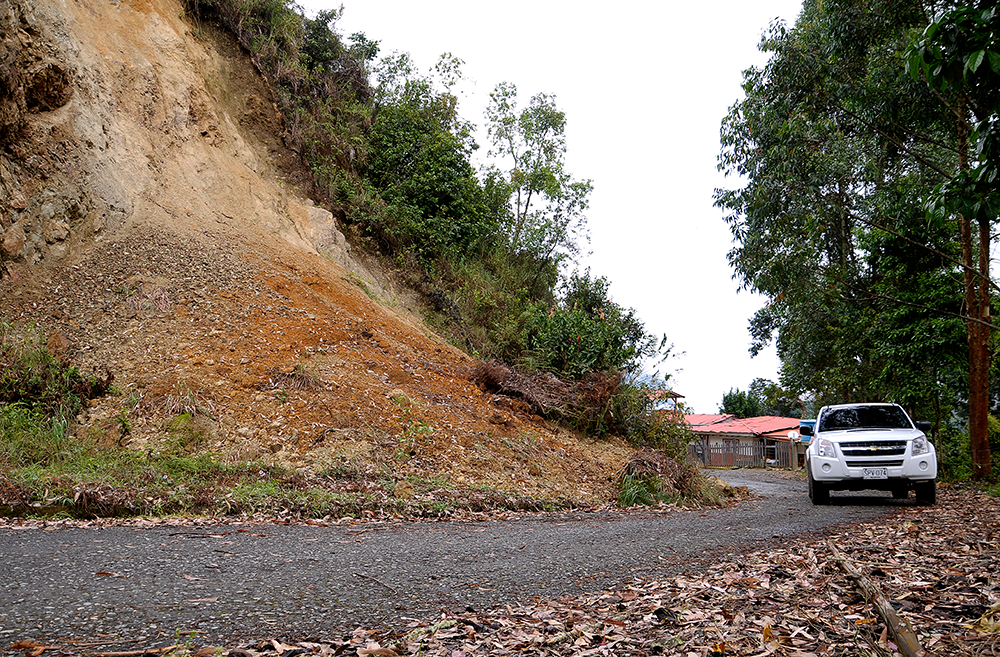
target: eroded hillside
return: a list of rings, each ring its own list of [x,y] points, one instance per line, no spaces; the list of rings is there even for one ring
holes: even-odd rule
[[[136,449],[159,449],[168,444],[223,453],[230,459],[265,459],[315,471],[327,467],[397,482],[413,476],[555,498],[594,502],[610,498],[614,476],[632,451],[617,442],[586,443],[542,421],[524,405],[483,392],[469,381],[475,362],[434,335],[406,310],[406,297],[376,265],[356,263],[331,214],[308,200],[309,176],[282,140],[283,123],[262,76],[228,36],[203,23],[195,28],[176,1],[0,0],[0,75],[7,85],[0,103],[0,135],[18,134],[0,156],[0,244],[6,275],[0,283],[0,303],[6,320],[38,323],[52,351],[88,372],[112,371],[119,394],[100,401],[80,417],[75,431],[108,444],[120,442]]]

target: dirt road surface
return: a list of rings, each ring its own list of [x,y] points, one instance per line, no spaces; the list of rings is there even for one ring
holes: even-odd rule
[[[448,610],[482,609],[533,598],[550,599],[610,588],[633,579],[698,569],[720,556],[784,541],[797,534],[819,534],[837,525],[871,519],[902,503],[883,496],[839,498],[831,506],[813,507],[807,497],[804,479],[784,472],[724,471],[717,474],[734,484],[748,486],[756,496],[724,509],[543,514],[489,522],[402,522],[394,524],[168,526],[148,528],[130,526],[17,528],[0,528],[0,647],[22,638],[53,642],[69,637],[97,639],[103,651],[175,643],[178,635],[196,632],[199,643],[218,645],[266,635],[300,639],[342,636],[357,627],[376,629],[400,628],[408,619],[427,619]]]

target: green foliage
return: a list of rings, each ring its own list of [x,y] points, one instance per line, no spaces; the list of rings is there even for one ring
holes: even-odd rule
[[[299,54],[300,59],[306,71],[313,72],[329,73],[334,72],[345,57],[345,47],[339,36],[335,31],[334,24],[342,17],[343,7],[337,9],[321,10],[313,19],[305,18],[303,22],[304,29]],[[377,54],[378,44],[371,44],[371,56]]]
[[[950,213],[960,213],[970,220],[996,221],[1000,207],[996,192],[1000,183],[1000,50],[1000,10],[982,3],[975,7],[972,3],[942,8],[905,53],[905,64],[913,79],[925,82],[947,100],[958,113],[964,106],[971,110],[974,123],[970,137],[974,147],[972,165],[940,185],[928,199],[927,206],[930,217],[940,220]]]
[[[660,409],[655,393],[669,388],[666,379],[654,378],[646,380],[631,378],[625,379],[610,400],[608,407],[609,412],[604,416],[606,431],[626,438],[633,446],[650,448],[661,451],[679,463],[685,463],[688,458],[688,446],[694,437],[684,419],[684,409]]]
[[[181,454],[193,452],[199,449],[205,440],[206,432],[203,427],[199,425],[199,415],[185,412],[174,417],[168,421],[165,428],[170,438],[168,451]]]
[[[640,450],[636,455],[625,467],[618,480],[618,502],[621,507],[662,503],[699,506],[706,505],[719,505],[721,496],[716,488],[708,484],[696,467],[688,461],[671,458],[665,459],[661,453],[654,450]]]
[[[76,447],[67,437],[67,423],[66,419],[46,417],[40,410],[33,409],[22,403],[10,404],[0,404],[0,471],[8,472],[15,469],[35,465],[49,465],[72,457],[76,451]]]
[[[446,333],[460,336],[458,342],[481,358],[513,362],[522,357],[526,344],[526,331],[528,314],[534,303],[532,294],[519,284],[522,277],[518,266],[505,258],[497,251],[488,251],[483,260],[465,259],[457,263],[438,263],[436,269],[442,288],[440,295],[431,297],[444,312],[446,326],[440,327]],[[454,313],[448,313],[446,306],[449,301],[454,304]]]
[[[662,493],[663,485],[662,480],[654,475],[642,475],[631,473],[626,473],[619,482],[618,505],[624,508],[639,505],[652,505],[660,501],[670,502],[675,501],[672,495]]]
[[[793,417],[801,417],[806,404],[795,395],[772,381],[761,378],[753,379],[747,392],[731,388],[729,392],[724,394],[719,409],[719,413],[732,414],[739,418],[766,416]]]
[[[605,277],[592,278],[588,269],[584,274],[573,273],[563,288],[563,299],[550,309],[540,304],[533,308],[529,317],[527,343],[529,362],[537,369],[548,369],[577,379],[589,372],[623,371],[628,374],[637,374],[647,359],[661,353],[666,356],[669,351],[664,338],[660,341],[645,332],[644,326],[632,309],[625,309],[613,301],[609,294],[609,283]]]
[[[799,418],[804,417],[807,403],[799,397],[770,380],[761,378],[756,378],[751,382],[748,393],[753,395],[760,400],[761,407],[760,415]]]
[[[106,394],[114,378],[109,372],[104,379],[83,376],[77,369],[62,363],[52,356],[45,347],[39,330],[33,326],[20,328],[0,319],[0,404],[23,404],[43,417],[59,417],[72,416],[78,413],[85,401]]]
[[[946,426],[937,437],[936,444],[938,450],[939,472],[939,478],[948,481],[957,482],[973,479],[974,471],[971,454],[969,434],[960,427]],[[988,440],[992,462],[992,479],[996,484],[1000,470],[1000,419],[993,415],[988,415]]]
[[[511,253],[526,253],[543,265],[552,261],[556,264],[578,256],[581,240],[587,240],[585,212],[592,187],[591,180],[575,181],[565,169],[565,114],[556,108],[555,97],[549,94],[535,94],[524,109],[517,108],[517,87],[507,81],[496,86],[487,109],[488,132],[493,146],[489,154],[505,159],[508,168],[504,173],[494,169],[487,174],[498,194],[506,191],[510,207],[504,218],[504,235]]]
[[[731,388],[729,392],[724,394],[719,408],[719,412],[725,414],[732,414],[739,418],[759,417],[763,412],[763,406],[762,401],[758,395],[753,391],[743,391]]]
[[[903,58],[907,43],[925,23],[924,6],[915,0],[876,6],[853,0],[836,0],[806,4],[793,29],[775,23],[760,46],[772,56],[764,68],[748,70],[744,76],[745,99],[735,104],[723,123],[720,169],[747,181],[741,188],[716,190],[716,205],[724,210],[736,244],[728,258],[742,286],[769,298],[750,323],[754,354],[775,338],[782,364],[781,385],[794,398],[807,393],[815,402],[894,399],[943,422],[960,399],[959,378],[964,359],[961,280],[956,275],[956,223],[952,220],[927,222],[920,200],[958,169],[954,115],[934,93],[905,73]]]
[[[424,263],[444,257],[454,260],[479,251],[497,228],[489,220],[484,194],[469,159],[474,148],[471,125],[459,119],[456,112],[457,101],[448,87],[439,91],[430,78],[416,76],[406,54],[383,60],[379,70],[380,82],[376,90],[378,105],[369,140],[371,153],[367,176],[387,205],[383,217],[365,217],[368,229],[388,252],[411,251]],[[449,86],[459,78],[460,60],[444,55],[437,68],[449,72]]]

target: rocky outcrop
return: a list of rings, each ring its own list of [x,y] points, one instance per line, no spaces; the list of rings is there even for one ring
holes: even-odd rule
[[[19,14],[15,14],[14,7],[9,0],[0,0],[0,144],[9,144],[18,134],[23,124],[26,107],[23,75],[19,60],[22,49],[21,42],[18,37],[19,29]]]
[[[78,70],[80,51],[69,34],[65,17],[55,8],[20,0],[0,0],[0,173],[0,257],[4,262],[0,275],[10,272],[8,263],[34,264],[44,259],[60,259],[69,254],[72,236],[80,233],[87,220],[96,227],[109,221],[119,226],[130,211],[127,196],[107,173],[101,176],[99,163],[86,152],[95,145],[85,137],[93,128],[88,115],[74,101],[80,89]]]
[[[283,122],[265,80],[229,35],[206,23],[194,24],[178,0],[121,0],[117,2],[60,2],[56,0],[0,0],[0,276],[30,270],[34,264],[71,258],[118,231],[139,225],[154,226],[182,235],[205,235],[219,231],[237,233],[253,246],[273,237],[304,251],[323,254],[344,267],[368,274],[350,259],[348,247],[331,214],[306,199],[311,182],[297,155],[282,143]]]

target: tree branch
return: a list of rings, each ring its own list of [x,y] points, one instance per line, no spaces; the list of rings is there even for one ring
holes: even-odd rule
[[[883,618],[899,649],[905,657],[924,657],[928,654],[922,647],[908,620],[899,617],[877,585],[864,575],[846,558],[842,555],[831,540],[827,540],[827,544],[833,556],[833,560],[837,562],[849,577],[854,580],[864,593],[866,598],[872,602],[879,614]]]
[[[890,296],[872,292],[852,285],[843,281],[842,282],[849,288],[866,296],[868,300],[880,299],[923,310],[937,314],[957,318],[969,322],[980,324],[996,330],[1000,330],[1000,326],[994,324],[981,319],[964,314],[945,310],[926,305],[908,301]],[[832,298],[836,298],[848,302],[853,302],[858,300],[838,294],[831,294],[821,289],[820,290],[823,294]]]
[[[998,292],[1000,292],[1000,286],[984,275],[977,269],[967,266],[962,262],[933,247],[914,240],[892,229],[854,214],[850,213],[852,217],[865,224],[871,227],[888,233],[913,245],[926,250],[948,261],[965,270],[969,270],[976,276],[983,280],[991,287]]]
[[[928,160],[921,154],[910,148],[901,141],[884,131],[883,129],[854,112],[845,108],[842,104],[838,103],[839,109],[849,116],[865,124],[872,130],[886,139],[902,151],[910,155],[918,162],[929,168],[948,180],[951,180],[954,176],[948,173],[933,163]]]

